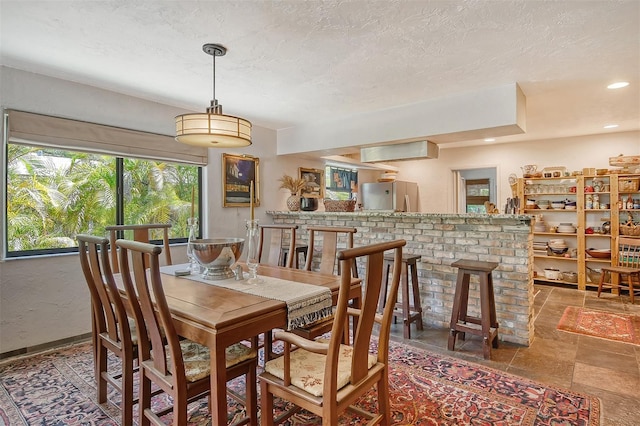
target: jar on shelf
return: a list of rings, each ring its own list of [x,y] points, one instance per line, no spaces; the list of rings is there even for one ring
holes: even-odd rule
[[[585,196],[585,209],[593,209],[593,196],[590,194],[589,194]]]
[[[600,209],[600,201],[598,193],[593,195],[592,208],[595,209]]]

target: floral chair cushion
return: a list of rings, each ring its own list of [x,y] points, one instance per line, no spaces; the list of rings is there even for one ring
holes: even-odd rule
[[[323,395],[325,363],[326,357],[325,355],[313,353],[302,349],[298,349],[291,352],[291,384],[315,396],[319,397]],[[338,364],[338,372],[337,389],[340,389],[348,384],[350,380],[352,350],[351,346],[341,345]],[[265,371],[284,381],[284,357],[279,357],[266,363],[265,367]],[[368,367],[369,369],[375,365],[377,361],[375,355],[369,355],[368,360]]]
[[[210,373],[210,353],[209,348],[187,339],[180,341],[181,348],[185,370],[185,375],[188,382],[194,382],[207,377]],[[239,343],[226,347],[226,368],[230,367],[250,358],[256,357],[256,350]]]

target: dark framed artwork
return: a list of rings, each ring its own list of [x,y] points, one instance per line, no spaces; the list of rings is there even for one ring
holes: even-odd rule
[[[223,179],[223,207],[250,207],[250,185],[253,180],[254,184],[254,206],[260,206],[259,163],[259,158],[247,155],[237,155],[224,153],[222,157],[223,161],[222,167]]]
[[[324,198],[325,191],[324,170],[299,167],[299,178],[306,180],[306,185],[301,191],[301,196],[308,198]]]

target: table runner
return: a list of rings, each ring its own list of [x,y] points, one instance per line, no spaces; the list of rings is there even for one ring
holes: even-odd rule
[[[271,299],[285,302],[287,306],[287,330],[297,328],[328,317],[332,314],[332,295],[330,290],[324,287],[259,275],[263,282],[259,284],[251,284],[247,282],[248,274],[244,272],[244,280],[237,280],[233,278],[222,280],[206,280],[199,274],[193,274],[179,277],[183,278]],[[161,266],[160,272],[166,274],[173,275],[175,271],[188,269],[189,264]]]

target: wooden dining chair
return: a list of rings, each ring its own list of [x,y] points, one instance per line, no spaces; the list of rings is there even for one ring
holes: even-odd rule
[[[163,424],[160,418],[167,410],[155,413],[151,408],[151,384],[155,384],[173,399],[173,426],[182,426],[187,424],[187,406],[190,402],[210,394],[210,351],[207,347],[187,339],[180,339],[176,331],[163,289],[161,278],[159,257],[163,247],[151,244],[121,239],[116,241],[116,246],[121,250],[120,263],[123,283],[128,297],[136,297],[135,291],[140,302],[141,314],[135,318],[138,333],[140,366],[140,426]],[[257,399],[256,378],[257,356],[254,348],[239,343],[229,346],[226,350],[227,380],[245,375],[245,398],[240,398],[231,392],[228,393],[245,405],[247,417],[234,424],[257,424]],[[133,269],[128,266],[130,257]],[[163,331],[167,344],[163,343]]]
[[[598,285],[598,298],[604,287],[611,288],[625,289],[629,291],[630,302],[634,304],[634,293],[640,289],[640,238],[635,238],[618,236],[615,242],[618,248],[617,265],[609,265],[601,267],[600,279]],[[609,271],[610,282],[605,282],[606,276]],[[639,286],[634,288],[634,283]],[[626,276],[626,282],[623,280]]]
[[[260,263],[276,266],[283,266],[288,268],[297,267],[297,254],[298,246],[296,243],[296,231],[299,225],[264,224],[259,225],[260,232],[260,236],[258,248],[258,258]],[[264,357],[265,362],[279,355],[273,351],[273,338],[272,331],[264,333],[263,337]]]
[[[260,236],[258,248],[258,258],[260,263],[278,266],[293,267],[297,257],[296,250],[296,231],[299,225],[259,224]]]
[[[264,373],[260,373],[262,426],[273,425],[274,395],[295,404],[294,409],[302,408],[322,417],[322,425],[338,425],[338,416],[348,408],[370,420],[370,424],[390,424],[390,413],[388,379],[388,355],[390,328],[399,285],[402,254],[402,247],[407,243],[403,240],[395,240],[340,251],[337,255],[341,265],[341,282],[333,327],[329,340],[310,340],[289,332],[277,332],[276,337],[284,342],[284,356],[266,362]],[[365,258],[366,269],[363,304],[359,310],[349,306],[349,290],[352,280],[350,266],[356,258]],[[377,305],[382,286],[384,251],[394,250],[394,266],[387,302],[381,316],[377,312]],[[373,388],[377,388],[378,412],[374,413],[351,405],[361,396]],[[353,343],[344,344],[341,337],[349,316],[358,317]],[[373,333],[374,323],[379,323],[377,340]],[[279,422],[289,417],[289,412],[274,421]],[[375,347],[374,354],[369,352]]]
[[[92,311],[92,334],[95,375],[98,402],[103,403],[107,401],[107,384],[111,385],[121,393],[121,416],[123,425],[133,425],[133,405],[138,401],[134,396],[133,386],[134,370],[138,354],[138,342],[134,321],[128,317],[125,305],[116,286],[110,264],[108,253],[108,239],[101,237],[82,234],[76,236],[78,242],[80,263],[91,295]],[[121,369],[109,372],[107,359],[109,352],[121,359]]]
[[[317,268],[321,273],[330,274],[340,274],[340,264],[336,272],[336,255],[339,249],[338,245],[341,236],[346,238],[346,248],[353,248],[354,236],[358,228],[350,227],[312,226],[308,226],[307,229],[309,233],[309,248],[304,269],[310,271],[315,268],[314,264],[317,260],[316,249],[316,242],[321,241],[322,245],[317,252],[321,254],[320,260]],[[350,267],[354,277],[357,277],[357,270],[355,260]]]
[[[308,226],[307,229],[309,233],[309,248],[304,269],[310,271],[316,267],[320,273],[335,275],[340,274],[341,264],[337,264],[337,254],[339,247],[340,237],[346,237],[345,248],[353,248],[354,236],[358,228],[350,227]],[[293,332],[303,337],[310,339],[320,336],[332,330],[334,317],[332,316],[303,327],[296,328]],[[357,264],[354,259],[349,267],[352,277],[358,278]],[[320,260],[318,265],[316,265],[317,256],[316,251],[321,255]],[[321,246],[317,251],[315,247],[318,242],[321,242]],[[348,330],[347,330],[344,338],[348,340]]]
[[[171,254],[169,242],[169,229],[173,226],[169,223],[157,223],[155,224],[116,225],[106,226],[105,230],[109,232],[109,242],[111,249],[111,262],[114,273],[120,273],[120,267],[118,257],[118,251],[116,248],[116,240],[127,237],[129,231],[132,231],[132,240],[140,242],[149,243],[153,238],[155,231],[162,230],[162,237],[165,259],[165,264],[170,265],[172,264]]]

